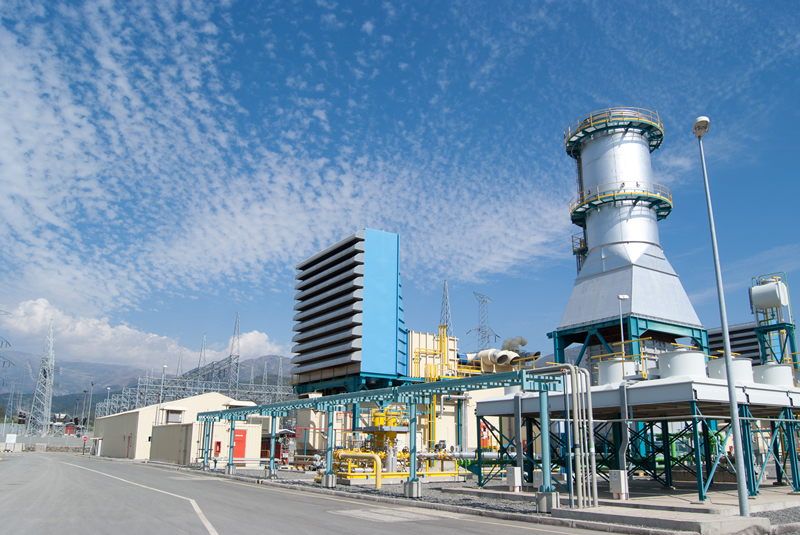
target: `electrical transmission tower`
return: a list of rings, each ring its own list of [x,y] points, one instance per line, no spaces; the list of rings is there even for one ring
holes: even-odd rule
[[[27,435],[43,435],[49,432],[52,404],[54,369],[53,325],[51,319],[47,339],[43,350],[39,372],[34,394],[31,410],[27,424]]]
[[[489,349],[492,342],[492,337],[498,338],[498,335],[493,331],[489,325],[488,303],[492,300],[485,295],[473,292],[479,303],[479,327],[475,330],[478,332],[480,339],[480,350]]]
[[[178,362],[176,370],[176,377],[182,376],[183,372],[183,348],[181,347],[180,349]]]
[[[439,325],[446,325],[446,336],[450,337],[454,337],[451,316],[451,312],[449,300],[447,280],[445,280],[444,285],[440,319]]]
[[[238,393],[239,373],[240,332],[240,322],[239,313],[237,312],[235,327],[233,336],[231,341],[230,364],[230,369],[229,384],[233,391]]]
[[[206,364],[206,333],[204,333],[203,338],[199,359],[198,365],[198,369],[203,368]]]

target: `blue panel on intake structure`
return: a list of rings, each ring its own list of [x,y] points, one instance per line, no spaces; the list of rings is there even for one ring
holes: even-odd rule
[[[370,229],[365,229],[365,243],[362,352],[361,374],[405,375],[407,359],[406,341],[407,337],[403,321],[399,274],[399,235]]]

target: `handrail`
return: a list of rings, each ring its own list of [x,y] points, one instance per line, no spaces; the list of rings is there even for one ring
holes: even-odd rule
[[[652,183],[652,187],[626,187],[624,182],[615,182],[600,184],[581,191],[578,195],[578,200],[570,200],[570,213],[574,212],[579,207],[595,200],[610,199],[614,200],[620,197],[639,194],[648,197],[661,199],[673,206],[673,200],[670,190],[666,187],[660,184]]]
[[[565,143],[565,147],[568,146],[571,139],[574,135],[584,129],[614,122],[635,119],[639,122],[652,125],[664,132],[663,123],[657,113],[643,108],[616,107],[599,110],[584,115],[572,122],[564,132]]]

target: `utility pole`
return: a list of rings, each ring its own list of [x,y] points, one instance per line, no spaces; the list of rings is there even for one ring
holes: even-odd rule
[[[91,423],[92,406],[93,388],[93,387],[95,383],[91,380],[90,384],[89,410],[86,429],[88,435],[89,424]]]
[[[86,431],[85,427],[86,427],[85,423],[84,423],[86,420],[84,414],[85,416],[86,402],[86,395],[88,391],[85,388],[83,391],[83,402],[81,410],[81,416],[80,423],[79,425],[84,428],[81,436],[85,435]]]

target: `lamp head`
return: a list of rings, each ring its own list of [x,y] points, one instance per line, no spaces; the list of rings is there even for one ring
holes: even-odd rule
[[[629,298],[629,296],[627,295],[618,295],[618,299],[622,301],[624,300],[628,300]]]
[[[710,126],[710,119],[705,116],[701,116],[696,119],[694,123],[693,132],[698,139],[702,138],[708,131]]]

